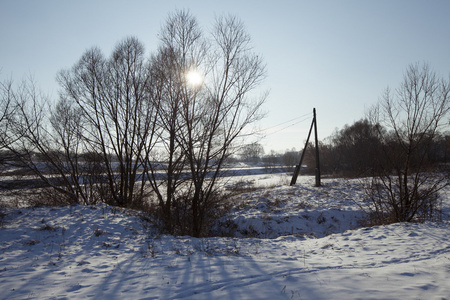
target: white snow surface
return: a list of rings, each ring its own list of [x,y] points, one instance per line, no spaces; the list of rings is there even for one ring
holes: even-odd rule
[[[302,176],[299,184],[293,187],[280,185],[242,194],[235,198],[236,207],[222,224],[236,223],[228,231],[234,237],[197,238],[160,235],[155,228],[147,223],[141,213],[102,205],[90,207],[83,206],[6,209],[0,233],[0,299],[272,299],[450,299],[450,225],[448,196],[445,192],[443,222],[403,223],[361,229],[358,220],[364,215],[359,206],[365,195],[356,181],[333,179],[322,180],[324,187],[313,187],[313,178]],[[279,174],[253,176],[254,183],[281,182]]]

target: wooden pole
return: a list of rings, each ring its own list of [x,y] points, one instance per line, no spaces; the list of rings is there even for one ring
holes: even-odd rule
[[[315,142],[316,162],[316,168],[315,172],[316,178],[315,176],[316,185],[314,186],[318,187],[321,186],[321,177],[320,170],[319,151],[318,136],[317,132],[317,128],[316,111],[314,107],[313,112],[313,119],[315,135]]]

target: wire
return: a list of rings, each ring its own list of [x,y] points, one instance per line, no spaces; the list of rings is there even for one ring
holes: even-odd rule
[[[266,131],[279,126],[283,125],[287,123],[289,123],[296,120],[304,118],[308,116],[308,118],[311,114],[309,113],[289,120],[273,126],[266,128],[260,131]]]
[[[294,126],[303,122],[307,121],[310,118],[306,118],[304,119],[299,121],[282,128],[273,132],[269,133],[267,133],[267,136],[272,135],[276,133],[278,133],[284,130]]]
[[[278,133],[296,125],[297,125],[308,120],[310,120],[311,116],[310,114],[306,114],[301,116],[287,121],[276,125],[271,127],[266,128],[259,131],[260,132],[266,132],[270,130],[280,126],[291,122],[296,120],[300,120],[299,121],[292,123],[287,126],[282,127],[282,128],[269,133],[266,133],[266,136],[269,136]]]
[[[249,136],[253,134],[258,134],[265,133],[264,136],[269,136],[278,133],[287,129],[294,126],[311,119],[312,115],[309,113],[303,115],[289,120],[275,125],[273,126],[262,129],[255,131],[250,134],[245,134],[241,136]],[[289,125],[270,133],[267,133],[267,131],[294,121],[297,121],[295,120],[300,120]]]

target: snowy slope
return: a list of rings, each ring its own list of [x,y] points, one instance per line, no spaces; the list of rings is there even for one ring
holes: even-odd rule
[[[398,224],[368,228],[357,228],[361,214],[356,203],[362,195],[355,184],[340,180],[326,180],[322,188],[313,188],[307,178],[296,187],[280,186],[241,195],[236,199],[237,207],[228,218],[238,224],[233,238],[197,238],[161,235],[144,221],[139,213],[106,206],[86,207],[82,206],[47,208],[8,209],[0,235],[0,299],[77,299],[82,298],[105,299],[450,299],[450,223],[448,219],[441,223]],[[250,233],[255,237],[238,238]]]

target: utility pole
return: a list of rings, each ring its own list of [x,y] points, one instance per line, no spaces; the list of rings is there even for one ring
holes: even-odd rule
[[[318,187],[321,186],[321,177],[320,170],[319,151],[318,137],[317,130],[317,124],[316,111],[314,107],[313,109],[313,117],[315,136],[315,142],[316,162],[315,179],[316,185],[314,186]]]
[[[316,158],[316,167],[315,171],[316,178],[316,182],[315,186],[321,186],[320,173],[319,151],[318,142],[317,126],[316,115],[316,111],[314,107],[313,112],[313,119],[311,125],[305,145],[304,149],[303,149],[299,164],[297,165],[292,178],[291,181],[290,186],[295,185],[297,179],[300,172],[301,167],[302,163],[310,137],[313,128],[314,126],[315,138],[315,144],[316,152],[315,150]]]

